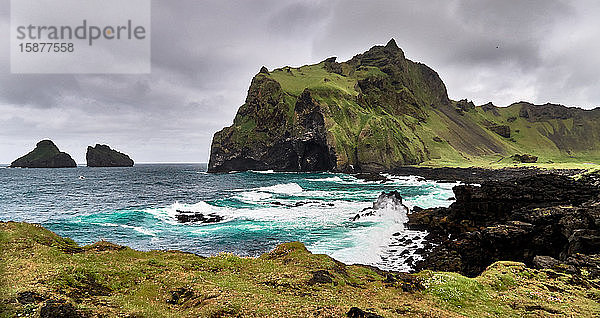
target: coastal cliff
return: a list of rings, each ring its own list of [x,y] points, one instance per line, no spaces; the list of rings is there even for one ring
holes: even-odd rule
[[[23,156],[17,159],[11,163],[10,167],[14,168],[18,167],[23,168],[57,168],[76,167],[76,164],[69,154],[60,151],[56,145],[50,140],[42,140],[36,144],[35,149]]]
[[[134,165],[134,161],[127,155],[112,149],[109,146],[105,145],[96,144],[94,147],[88,146],[86,154],[87,167],[130,167]]]
[[[498,107],[490,103],[478,107],[466,100],[450,101],[444,84],[436,72],[422,63],[414,62],[406,58],[403,52],[393,39],[384,46],[377,46],[344,62],[338,63],[333,57],[316,64],[297,68],[285,67],[270,71],[263,67],[253,79],[245,102],[239,109],[232,125],[214,134],[209,163],[209,172],[252,170],[370,172],[389,171],[401,166],[418,164],[441,165],[484,165],[495,162],[513,163],[514,155],[530,155],[538,157],[538,163],[571,162],[589,162],[600,158],[600,110],[586,110],[551,104],[535,105],[525,102],[515,103],[507,107]]]

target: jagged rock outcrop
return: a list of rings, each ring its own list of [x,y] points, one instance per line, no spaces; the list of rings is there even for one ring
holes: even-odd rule
[[[600,253],[600,189],[586,180],[575,180],[569,177],[550,174],[542,174],[498,182],[485,182],[480,186],[460,185],[453,188],[457,200],[449,207],[414,211],[409,217],[408,228],[430,231],[430,250],[424,254],[424,259],[416,267],[460,272],[470,276],[478,275],[489,265],[498,260],[508,260],[524,262],[532,266],[547,262],[549,256],[563,263],[573,263],[578,254],[594,255]],[[589,268],[600,275],[600,268],[595,268],[593,264],[579,264]]]
[[[17,159],[11,163],[10,167],[15,168],[15,167],[28,168],[65,168],[76,167],[76,163],[69,154],[60,151],[56,145],[50,140],[42,140],[36,144],[35,149],[27,154]]]
[[[490,103],[478,107],[467,100],[453,101],[449,99],[445,85],[435,71],[423,64],[406,59],[404,53],[392,38],[385,46],[375,46],[345,62],[337,62],[333,56],[317,64],[293,68],[288,66],[270,71],[263,67],[252,81],[245,103],[240,107],[232,125],[216,133],[213,138],[208,172],[220,172],[250,170],[304,171],[379,172],[424,162],[472,164],[495,157],[508,157],[516,152],[527,153],[540,157],[540,161],[577,160],[577,156],[587,159],[596,154],[600,159],[600,110],[589,111],[556,105],[534,105],[522,102],[505,107],[498,107]]]
[[[94,147],[88,146],[86,154],[87,166],[90,167],[130,167],[134,165],[134,161],[127,155],[112,149],[106,145],[96,144]]]
[[[492,126],[488,127],[490,130],[501,136],[505,138],[510,138],[511,136],[510,126],[506,125],[490,125]]]

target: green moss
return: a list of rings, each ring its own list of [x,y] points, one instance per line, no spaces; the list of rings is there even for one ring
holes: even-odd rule
[[[384,284],[385,274],[368,267],[344,265],[327,256],[311,254],[301,242],[286,243],[257,258],[245,258],[225,253],[205,258],[186,253],[157,251],[141,252],[104,243],[81,248],[45,229],[27,223],[0,223],[0,264],[3,270],[0,280],[0,317],[11,317],[35,313],[41,304],[20,304],[15,301],[18,293],[26,291],[34,292],[46,298],[60,298],[71,302],[81,312],[91,316],[208,317],[305,317],[310,316],[343,317],[350,307],[368,308],[385,317],[415,316],[466,317],[496,316],[501,317],[519,317],[536,314],[544,316],[549,310],[558,312],[564,316],[591,317],[600,314],[599,293],[597,289],[585,290],[570,284],[572,277],[567,274],[552,274],[527,268],[521,263],[499,262],[492,265],[478,278],[467,278],[455,273],[424,271],[414,276],[427,288],[413,293],[403,292],[399,284]],[[332,282],[310,283],[315,270],[327,271]],[[61,248],[63,243],[77,249],[76,253]],[[175,302],[174,293],[180,295]]]

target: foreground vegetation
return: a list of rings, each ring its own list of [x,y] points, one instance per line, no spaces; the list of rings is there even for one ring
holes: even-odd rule
[[[386,317],[592,317],[600,315],[600,290],[588,287],[598,282],[582,284],[567,274],[527,268],[522,263],[498,262],[492,265],[479,277],[469,278],[453,273],[425,271],[417,274],[386,273],[370,267],[345,265],[325,255],[312,254],[300,243],[296,242],[279,245],[276,249],[257,258],[246,258],[225,254],[207,258],[175,251],[158,251],[142,252],[105,242],[82,247],[37,225],[9,222],[0,224],[0,317],[31,316],[51,317],[58,315],[68,317],[345,317],[352,306]]]

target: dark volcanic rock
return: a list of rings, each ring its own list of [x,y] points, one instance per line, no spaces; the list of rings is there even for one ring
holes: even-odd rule
[[[333,283],[332,275],[327,271],[325,270],[319,270],[311,272],[313,276],[307,283],[308,285],[323,284],[328,284]]]
[[[552,257],[548,256],[535,256],[532,261],[535,268],[542,269],[551,269],[555,267],[560,264],[560,261]]]
[[[83,316],[77,312],[74,306],[70,303],[63,300],[49,300],[42,305],[39,312],[39,318],[57,318],[59,317],[64,318],[78,318]]]
[[[484,111],[486,112],[490,112],[495,116],[500,116],[500,115],[497,109],[497,108],[499,108],[492,103],[490,102],[481,106]]]
[[[573,118],[579,115],[584,112],[583,110],[578,108],[572,107],[567,107],[562,105],[552,104],[548,103],[543,105],[536,105],[529,103],[525,102],[521,102],[516,104],[522,104],[522,106],[519,113],[519,117],[526,118],[528,121],[533,122],[545,121],[555,119],[566,119]]]
[[[467,112],[475,109],[475,106],[473,102],[466,99],[464,99],[456,102],[457,111],[460,113],[465,112]]]
[[[56,145],[51,140],[43,140],[38,142],[35,149],[24,156],[17,159],[11,163],[10,167],[35,168],[57,168],[76,167],[76,164],[69,154],[64,152],[60,152]]]
[[[353,307],[347,312],[347,317],[352,318],[384,318],[381,316],[371,312],[365,311],[357,307]]]
[[[225,218],[215,213],[209,213],[205,214],[197,212],[191,212],[178,210],[175,212],[179,213],[176,216],[177,221],[181,223],[192,223],[190,222],[199,223],[215,223],[220,222]]]
[[[395,168],[391,173],[400,176],[421,176],[428,180],[445,181],[461,181],[465,183],[483,183],[489,181],[504,181],[517,178],[536,175],[547,171],[542,169],[529,167],[523,167],[496,169],[474,168],[459,168],[445,167],[441,168],[419,167],[412,167],[411,166]],[[585,170],[577,169],[564,169],[562,170],[552,170],[552,173],[567,176],[577,175]],[[600,186],[600,178],[597,178],[598,183]]]
[[[272,141],[268,146],[262,141],[257,140],[253,141],[247,140],[243,142],[236,141],[238,131],[232,127],[228,127],[215,134],[212,145],[209,167],[209,172],[241,171],[252,170],[301,171],[328,171],[334,169],[336,160],[333,148],[328,144],[324,118],[319,105],[311,96],[311,92],[308,88],[298,97],[294,107],[297,120],[293,128],[285,125],[287,114],[284,108],[280,83],[260,74],[253,79],[245,104],[238,111],[235,122],[251,116],[256,124],[255,129]],[[258,111],[271,108],[272,112]]]
[[[180,305],[187,301],[196,297],[197,297],[192,289],[191,289],[187,287],[181,287],[177,289],[170,292],[171,296],[171,298],[166,300],[167,303],[170,304],[176,305]]]
[[[385,182],[390,181],[390,179],[378,173],[361,173],[354,175],[357,179],[359,179],[367,181],[376,181]]]
[[[539,255],[551,257],[564,263],[575,255],[586,254],[598,254],[600,250],[600,205],[599,201],[600,189],[585,181],[577,181],[568,177],[550,174],[543,174],[498,182],[484,182],[480,187],[468,185],[457,186],[453,188],[457,200],[448,208],[439,208],[416,211],[409,215],[408,228],[430,231],[428,240],[436,246],[424,255],[424,260],[416,264],[419,269],[428,268],[438,270],[457,271],[470,276],[478,275],[489,265],[495,261],[504,260],[522,261],[531,266],[535,264],[534,258]]]
[[[507,125],[495,125],[488,127],[490,130],[501,136],[505,138],[510,138],[511,136],[511,131],[509,126]]]
[[[525,163],[533,163],[537,162],[538,158],[539,157],[532,155],[528,154],[518,155],[520,154],[516,154],[510,157],[516,162]]]
[[[46,298],[36,292],[30,291],[23,291],[25,292],[21,292],[17,293],[17,301],[21,304],[28,304],[37,303],[42,301]]]
[[[134,165],[134,161],[127,155],[112,149],[109,146],[105,145],[96,144],[94,147],[88,146],[86,155],[87,165],[89,167],[130,167]]]
[[[408,211],[408,207],[403,204],[403,199],[398,191],[384,192],[379,195],[377,199],[373,204],[372,208],[366,208],[361,211],[362,214],[357,214],[351,218],[352,221],[356,221],[365,216],[371,216],[375,214],[377,210],[381,210],[388,209],[396,211],[399,215],[398,214],[399,219],[403,219]]]

